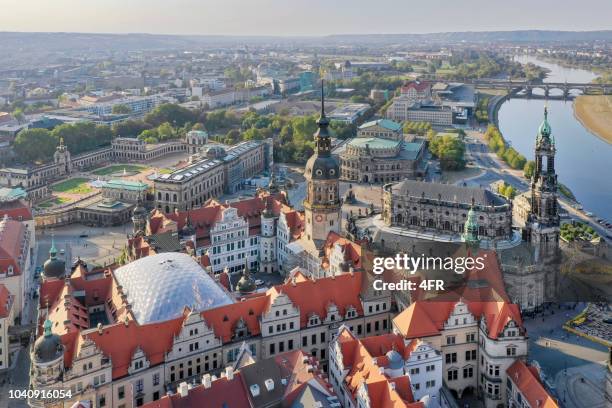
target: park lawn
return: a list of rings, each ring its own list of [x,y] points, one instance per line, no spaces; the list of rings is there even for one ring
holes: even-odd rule
[[[123,171],[124,169],[129,172],[140,172],[148,168],[147,166],[130,164],[120,165],[113,165],[92,171],[93,174],[103,176],[110,175],[114,173],[118,173]]]
[[[174,170],[167,168],[160,168],[158,171],[159,174],[171,174]]]
[[[86,178],[72,178],[53,185],[51,187],[51,191],[56,192],[74,194],[86,194],[91,192],[94,190],[88,184],[89,180]]]
[[[53,197],[53,198],[38,204],[37,207],[43,208],[47,208],[51,207],[55,205],[60,205],[72,201],[68,198],[64,197]]]

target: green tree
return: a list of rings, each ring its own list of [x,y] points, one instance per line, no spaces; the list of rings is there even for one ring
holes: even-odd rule
[[[449,134],[445,134],[443,135],[434,135],[429,144],[429,148],[433,155],[437,157],[440,161],[441,168],[444,170],[459,170],[465,168],[465,161],[464,157],[465,149],[465,144],[460,138]]]
[[[128,114],[132,113],[132,109],[127,105],[123,104],[117,104],[112,107],[112,113],[115,114]]]
[[[58,143],[58,139],[53,136],[49,130],[45,129],[36,128],[34,129],[25,129],[19,132],[16,137],[13,144],[13,148],[19,160],[24,163],[41,162],[49,161],[52,157]]]
[[[525,178],[529,179],[533,176],[535,169],[535,162],[533,161],[527,161],[524,166],[523,170]]]
[[[173,124],[175,126],[183,126],[188,122],[195,122],[197,119],[197,113],[195,112],[175,104],[163,104],[158,106],[144,117],[144,122],[149,123],[152,127],[156,127],[166,122]]]

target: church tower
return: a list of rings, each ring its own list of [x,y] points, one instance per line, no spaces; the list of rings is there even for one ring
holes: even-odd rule
[[[63,138],[60,138],[60,144],[56,147],[56,151],[54,154],[54,162],[58,167],[61,175],[66,175],[71,173],[72,169],[72,165],[70,153],[66,145],[65,147]]]
[[[329,120],[325,117],[323,80],[321,86],[321,115],[317,121],[318,129],[315,135],[315,150],[313,156],[307,161],[304,174],[307,182],[307,195],[304,202],[305,214],[305,233],[308,240],[314,242],[317,248],[321,248],[330,231],[339,232],[341,217],[341,205],[339,195],[339,166],[337,160],[331,155],[331,139],[329,129]]]
[[[548,113],[545,107],[544,112],[544,119],[539,128],[536,140],[535,155],[535,169],[531,181],[531,211],[528,218],[527,227],[528,237],[535,249],[536,259],[550,258],[557,255],[559,246],[559,233],[560,219],[558,213],[557,190],[557,177],[554,164],[556,150],[555,143],[547,117]]]
[[[134,235],[139,235],[137,234],[145,235],[147,226],[148,216],[147,212],[143,204],[141,195],[139,193],[137,203],[134,209],[132,214],[133,230]]]

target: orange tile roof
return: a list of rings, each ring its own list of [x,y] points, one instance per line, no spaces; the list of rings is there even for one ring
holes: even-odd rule
[[[299,305],[301,321],[301,325],[305,326],[311,314],[317,314],[321,319],[325,319],[327,315],[327,308],[332,302],[336,305],[341,316],[344,316],[348,307],[350,306],[354,307],[358,315],[363,315],[362,305],[360,297],[362,280],[362,274],[359,272],[340,274],[335,277],[330,277],[314,280],[307,279],[302,275],[299,279],[296,275],[295,286],[291,281],[282,285],[278,285],[270,289],[268,293],[272,295],[276,293],[283,293],[287,295],[295,305]]]
[[[529,403],[531,407],[548,408],[558,408],[558,404],[546,390],[541,382],[539,375],[534,367],[526,365],[522,360],[516,360],[507,370],[508,378],[514,383],[523,396]]]
[[[367,349],[376,349],[379,344],[384,347],[384,343],[391,344],[397,342],[388,336],[378,336],[368,341],[368,346],[363,345],[365,339],[359,340],[346,328],[339,333],[338,339],[342,353],[344,366],[349,370],[344,380],[349,391],[355,396],[361,384],[365,382],[372,408],[423,408],[423,404],[414,400],[409,379],[407,375],[392,379],[386,376],[375,362],[376,352],[373,356]],[[394,388],[391,383],[395,384]]]
[[[434,299],[430,300],[418,300],[393,318],[393,324],[405,338],[412,338],[434,336],[439,334],[458,301],[440,301]],[[470,312],[478,319],[485,318],[487,323],[488,335],[491,339],[496,339],[510,321],[514,321],[520,328],[523,324],[518,305],[500,301],[471,302],[464,300]]]
[[[151,214],[149,225],[150,234],[164,232],[169,229],[179,231],[184,227],[189,217],[196,231],[196,235],[199,246],[207,246],[210,242],[210,231],[221,218],[223,210],[230,207],[236,208],[239,216],[245,218],[249,225],[249,235],[259,234],[261,225],[261,214],[268,205],[277,217],[281,212],[289,214],[295,211],[286,204],[286,196],[282,193],[271,195],[266,192],[258,193],[255,197],[239,201],[222,204],[214,200],[210,200],[205,206],[187,211],[169,213],[165,214],[156,209]],[[303,225],[303,219],[295,215],[288,215],[291,219],[292,234],[297,234],[297,230]]]
[[[243,301],[203,311],[200,315],[205,319],[208,326],[212,328],[216,336],[220,338],[225,343],[230,342],[234,334],[234,329],[239,320],[242,318],[246,325],[250,335],[256,336],[260,334],[260,329],[259,318],[263,313],[268,303],[269,299],[265,296],[256,296],[252,297],[248,297]]]
[[[22,199],[0,204],[0,220],[6,215],[11,219],[19,221],[24,220],[24,221],[33,219],[32,213],[30,207],[28,203]]]
[[[7,267],[12,266],[14,275],[19,275],[21,272],[19,265],[19,257],[22,256],[22,245],[26,231],[26,226],[21,222],[9,219],[3,219],[0,223],[4,227],[0,228],[0,273],[7,273]]]
[[[4,284],[0,284],[0,318],[5,318],[9,316],[11,310],[12,304],[12,297],[9,291]]]
[[[355,269],[358,269],[362,267],[361,261],[362,253],[362,247],[358,244],[346,238],[345,238],[334,232],[330,232],[324,245],[325,258],[323,262],[324,264],[328,264],[332,251],[336,245],[340,245],[344,253],[344,262],[350,261]]]
[[[152,366],[162,363],[166,353],[171,349],[174,339],[180,331],[183,321],[183,316],[169,321],[140,325],[135,320],[130,320],[126,323],[120,322],[104,327],[101,334],[96,330],[83,335],[96,343],[96,345],[104,354],[112,359],[112,379],[120,378],[127,375],[133,355],[137,348],[141,348]]]

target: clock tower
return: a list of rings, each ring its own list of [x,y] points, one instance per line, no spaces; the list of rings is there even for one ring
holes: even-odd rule
[[[315,139],[315,151],[306,164],[304,173],[307,185],[307,194],[304,202],[305,214],[305,235],[308,240],[314,242],[317,248],[322,247],[330,231],[339,232],[341,217],[341,206],[339,194],[339,167],[337,159],[331,155],[331,139],[329,129],[329,120],[325,117],[323,80],[321,86],[321,115],[317,121],[318,129],[314,135]]]

